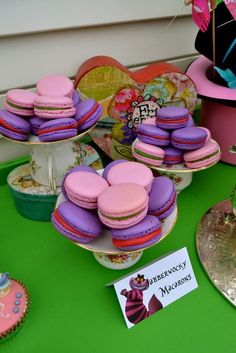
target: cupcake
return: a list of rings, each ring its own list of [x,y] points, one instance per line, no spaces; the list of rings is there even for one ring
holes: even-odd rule
[[[0,273],[0,342],[7,338],[12,334],[15,333],[23,321],[26,315],[28,309],[29,303],[29,297],[28,292],[24,285],[18,281],[14,279],[9,278],[8,273]]]

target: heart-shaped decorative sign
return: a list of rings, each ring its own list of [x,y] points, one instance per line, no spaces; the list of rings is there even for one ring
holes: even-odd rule
[[[135,71],[131,71],[126,67],[113,58],[105,56],[95,56],[84,62],[80,67],[76,75],[75,87],[83,99],[93,98],[103,105],[103,114],[97,126],[90,134],[96,144],[109,155],[112,159],[123,158],[132,159],[131,149],[131,145],[136,136],[136,128],[138,124],[142,123],[148,118],[155,118],[157,110],[162,106],[175,105],[186,107],[192,113],[195,107],[197,99],[197,93],[196,88],[192,80],[177,67],[168,63],[163,62],[151,64],[141,69]]]

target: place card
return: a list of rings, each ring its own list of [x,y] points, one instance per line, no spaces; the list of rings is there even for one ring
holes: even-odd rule
[[[128,328],[133,326],[177,300],[198,287],[198,285],[194,274],[186,247],[177,251],[155,260],[131,273],[109,284],[114,286],[121,308],[124,317]]]

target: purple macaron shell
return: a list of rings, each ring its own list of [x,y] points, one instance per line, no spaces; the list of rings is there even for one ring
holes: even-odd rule
[[[38,130],[43,123],[45,123],[45,119],[43,119],[35,116],[31,118],[30,117],[29,121],[31,125],[31,132],[35,135],[37,135],[38,131]]]
[[[65,223],[79,231],[89,236],[88,238],[74,235],[61,224],[59,223],[54,214],[52,214],[52,222],[55,228],[62,234],[68,238],[76,242],[83,243],[89,243],[99,236],[101,235],[102,229],[102,225],[97,215],[92,213],[91,212],[73,204],[73,203],[69,201],[65,201],[60,204],[57,210],[60,216],[61,216]]]
[[[161,234],[159,235],[158,236],[153,238],[149,241],[143,244],[139,245],[130,246],[124,247],[119,247],[119,249],[127,251],[133,251],[146,248],[150,246],[155,244],[155,243],[160,240],[162,236]]]
[[[28,137],[29,136],[24,134],[11,131],[1,126],[0,127],[0,134],[1,134],[6,137],[14,140],[24,141],[27,140]]]
[[[67,199],[67,196],[64,185],[65,180],[68,175],[74,172],[83,171],[89,172],[93,173],[98,174],[96,170],[89,166],[85,165],[81,165],[77,166],[68,171],[64,176],[61,183],[61,189],[63,194]]]
[[[95,124],[98,121],[102,114],[103,110],[102,106],[94,100],[93,99],[89,99],[87,100],[82,102],[77,105],[76,110],[75,119],[78,123],[78,130],[85,130],[89,128]],[[86,120],[81,124],[80,125],[80,121],[86,116],[87,116]]]
[[[142,221],[135,225],[124,229],[113,229],[111,230],[112,236],[113,239],[126,240],[140,238],[160,228],[161,227],[161,223],[157,217],[151,215],[147,215]],[[143,248],[156,242],[162,235],[161,231],[160,234],[147,242],[142,244],[124,247],[120,249],[127,250],[134,250]]]
[[[76,129],[76,123],[75,119],[71,118],[59,118],[57,119],[49,120],[45,122],[45,119],[44,122],[40,127],[40,130],[38,131],[51,128],[63,128],[63,127],[67,128],[71,127]]]
[[[163,148],[165,152],[165,155],[163,163],[166,164],[170,165],[173,164],[177,164],[183,162],[183,157],[184,151],[176,148],[174,147],[169,146],[164,148]]]
[[[74,106],[77,106],[81,101],[81,99],[77,90],[74,90],[72,95],[72,99]]]
[[[166,146],[169,144],[170,140],[170,136],[169,132],[166,131],[157,127],[158,126],[147,124],[142,124],[138,125],[136,130],[137,132],[137,136],[142,142],[158,146]]]
[[[31,129],[31,126],[29,122],[18,116],[6,110],[2,109],[0,109],[0,129],[1,129],[0,133],[5,136],[16,140],[26,140]],[[19,131],[12,131],[11,128],[16,129]],[[4,123],[9,125],[9,129],[5,124],[4,126]]]
[[[47,121],[42,124],[38,130],[38,133],[40,141],[45,142],[61,140],[67,138],[73,137],[77,135],[76,122],[73,118],[58,118],[58,119]],[[56,128],[61,128],[61,130],[57,130],[43,133],[40,132],[46,129],[55,129],[53,128],[58,129]]]
[[[188,123],[189,119],[189,113],[188,109],[182,107],[174,106],[167,106],[169,107],[164,107],[160,109],[157,111],[156,120],[156,125],[161,128],[171,130],[182,128],[186,127]],[[185,121],[181,121],[183,117]]]
[[[173,132],[171,136],[171,143],[174,147],[185,150],[194,150],[203,147],[207,139],[207,132],[199,127],[189,127],[187,128],[180,129],[173,131]]]
[[[157,216],[160,220],[166,217],[173,211],[173,207],[172,207],[175,202],[175,201],[171,203],[170,202],[176,194],[175,184],[168,178],[163,176],[159,177],[155,177],[153,182],[151,190],[149,194],[148,214],[156,212],[161,212],[161,214]],[[167,210],[164,209],[168,206]]]
[[[185,126],[188,127],[194,127],[195,125],[195,123],[191,115],[189,115],[189,120],[187,125]]]
[[[66,139],[76,136],[77,136],[77,129],[65,129],[67,130],[63,130],[51,132],[46,133],[39,136],[39,140],[42,142],[51,142]]]
[[[0,109],[0,119],[5,121],[8,124],[14,128],[16,128],[20,130],[24,133],[29,133],[31,129],[31,126],[29,122],[23,118],[16,115],[6,110],[2,109]]]
[[[125,162],[127,162],[127,160],[123,159],[119,159],[111,162],[104,168],[103,175],[104,178],[107,179],[108,174],[111,168],[118,164]]]

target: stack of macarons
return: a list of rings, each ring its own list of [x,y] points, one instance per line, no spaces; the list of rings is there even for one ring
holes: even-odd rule
[[[28,140],[31,134],[38,136],[40,142],[52,142],[77,136],[78,132],[85,131],[96,123],[102,114],[102,106],[93,99],[82,101],[78,93],[73,86],[73,82],[67,77],[60,75],[48,75],[37,82],[36,93],[23,89],[13,89],[8,91],[6,95],[5,109],[0,110],[0,133],[9,138],[17,140]]]
[[[132,154],[137,161],[154,166],[179,164],[184,163],[189,168],[199,168],[208,166],[219,160],[220,156],[220,149],[218,144],[211,137],[210,131],[204,127],[194,126],[194,121],[186,108],[175,106],[171,106],[158,109],[156,117],[155,124],[148,123],[141,124],[137,126],[137,139],[133,142],[132,149]]]
[[[99,175],[95,170],[90,167],[82,165],[74,168],[67,173],[62,182],[62,191],[66,200],[59,205],[52,215],[52,223],[59,232],[68,238],[78,243],[89,243],[102,235],[102,228],[110,229],[113,245],[121,250],[128,251],[142,249],[155,243],[162,237],[162,222],[166,217],[170,215],[176,206],[176,192],[174,183],[168,177],[160,177],[154,178],[151,169],[140,163],[120,159],[112,162],[105,167],[102,175]]]

